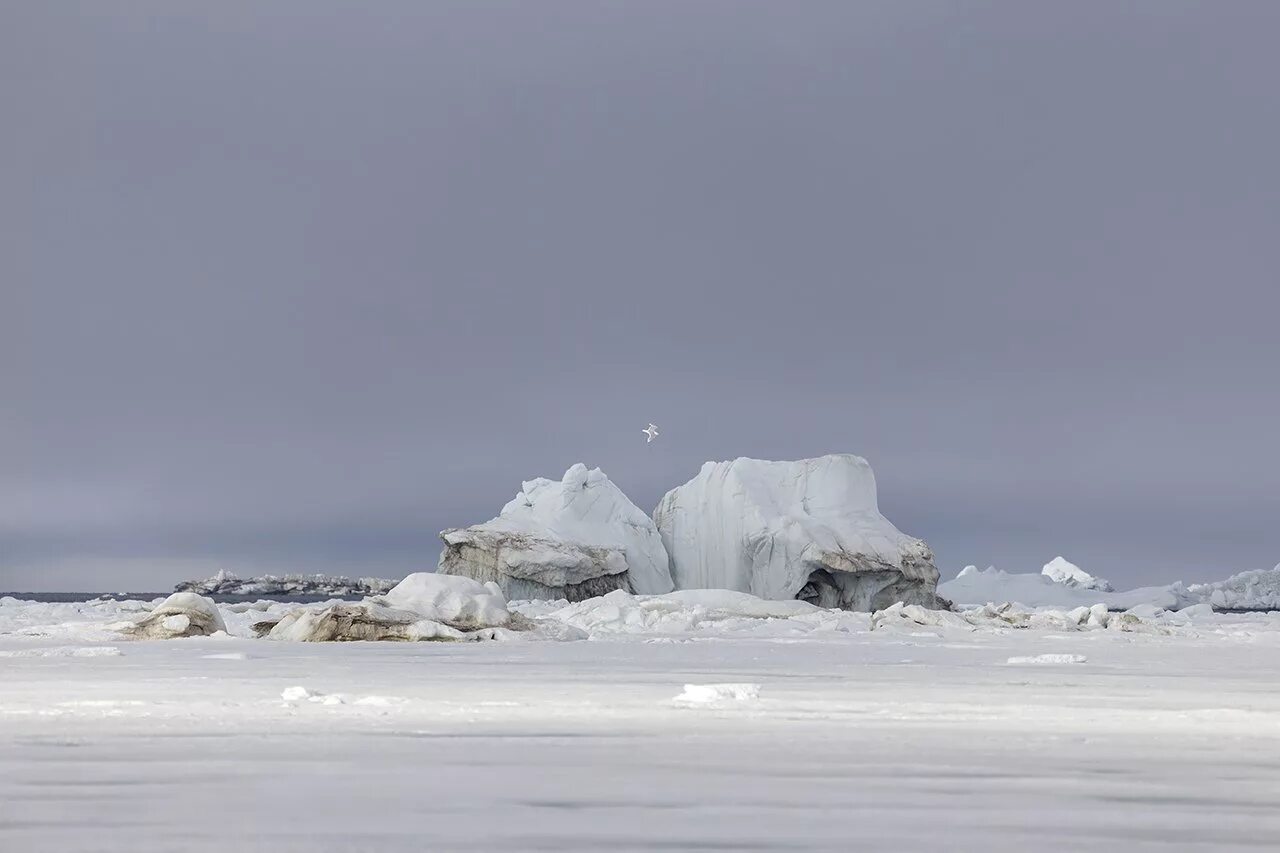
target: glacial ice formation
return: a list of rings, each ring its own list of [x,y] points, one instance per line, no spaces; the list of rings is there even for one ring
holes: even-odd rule
[[[445,544],[437,571],[497,584],[509,598],[582,600],[620,589],[641,594],[661,594],[673,590],[667,554],[654,522],[628,499],[599,469],[589,469],[580,463],[570,467],[559,482],[541,478],[523,483],[522,490],[490,521],[465,528],[444,530],[440,535]]]
[[[897,602],[935,607],[938,574],[928,545],[897,530],[878,510],[875,479],[869,464],[859,456],[844,454],[794,461],[766,461],[746,458],[705,464],[693,480],[667,493],[655,511],[655,520],[671,560],[673,581],[678,589],[721,588],[747,592],[765,599],[801,599],[820,606],[869,611]]]
[[[1051,581],[1075,588],[1096,590],[1106,592],[1114,591],[1112,584],[1107,580],[1093,576],[1061,556],[1057,556],[1044,566],[1041,573]]]

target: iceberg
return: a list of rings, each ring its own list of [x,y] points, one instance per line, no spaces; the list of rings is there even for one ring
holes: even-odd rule
[[[1051,581],[1075,588],[1096,590],[1106,592],[1114,591],[1112,584],[1108,581],[1091,575],[1061,556],[1058,556],[1044,566],[1041,573]]]
[[[871,612],[899,601],[935,608],[938,575],[930,548],[922,541],[901,533],[879,512],[874,475],[865,458],[844,454],[794,461],[768,461],[746,458],[705,464],[695,478],[665,494],[653,516],[670,557],[672,577],[678,589],[726,588],[773,600],[799,599],[823,607]]]
[[[588,469],[581,463],[571,466],[559,481],[541,478],[523,483],[521,491],[491,521],[464,528],[445,530],[440,534],[445,546],[439,560],[438,573],[495,583],[508,598],[580,601],[619,589],[638,594],[663,594],[673,589],[667,552],[652,519],[632,503],[600,469]]]

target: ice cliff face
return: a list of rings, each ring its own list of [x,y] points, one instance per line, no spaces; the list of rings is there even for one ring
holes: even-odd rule
[[[1110,592],[1114,589],[1109,581],[1091,575],[1061,556],[1057,556],[1042,568],[1042,574],[1054,582],[1081,589],[1086,589]]]
[[[599,470],[575,464],[557,481],[541,478],[524,483],[521,491],[493,520],[466,528],[446,530],[440,534],[445,546],[439,561],[439,573],[469,577],[482,582],[495,582],[510,599],[567,599],[574,602],[620,589],[640,594],[661,594],[673,590],[667,554],[653,520],[638,508]]]
[[[798,598],[821,606],[872,611],[899,602],[935,607],[938,576],[928,545],[897,530],[878,510],[874,475],[866,460],[854,455],[829,455],[820,458],[783,462],[748,459],[706,463],[694,479],[666,494],[655,511],[655,522],[671,559],[673,581],[678,589],[719,588],[736,590],[775,600]]]

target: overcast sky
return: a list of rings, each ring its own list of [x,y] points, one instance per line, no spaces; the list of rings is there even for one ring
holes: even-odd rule
[[[582,462],[601,467],[645,510],[709,459],[860,453],[876,468],[884,514],[934,547],[944,577],[971,563],[1032,572],[1058,553],[1122,584],[1213,578],[1280,560],[1280,2],[1254,2],[479,2],[9,2],[0,4],[0,589],[157,589],[213,569],[392,575],[435,566],[440,529],[489,519],[525,480]],[[651,419],[664,429],[652,446],[638,431]]]

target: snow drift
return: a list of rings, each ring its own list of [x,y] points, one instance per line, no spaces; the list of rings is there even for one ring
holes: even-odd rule
[[[655,522],[671,559],[672,575],[677,589],[724,588],[776,600],[797,598],[822,606],[864,611],[878,609],[898,601],[935,607],[938,572],[927,544],[898,531],[878,510],[875,480],[869,463],[860,457],[846,454],[783,462],[739,458],[730,462],[707,462],[693,480],[667,493],[655,511]]]
[[[444,530],[440,535],[446,546],[440,557],[438,572],[497,584],[508,598],[582,600],[620,589],[641,594],[663,594],[673,589],[666,550],[654,522],[628,499],[598,468],[589,470],[580,463],[569,468],[559,482],[541,478],[523,483],[522,490],[490,521],[465,528]]]

